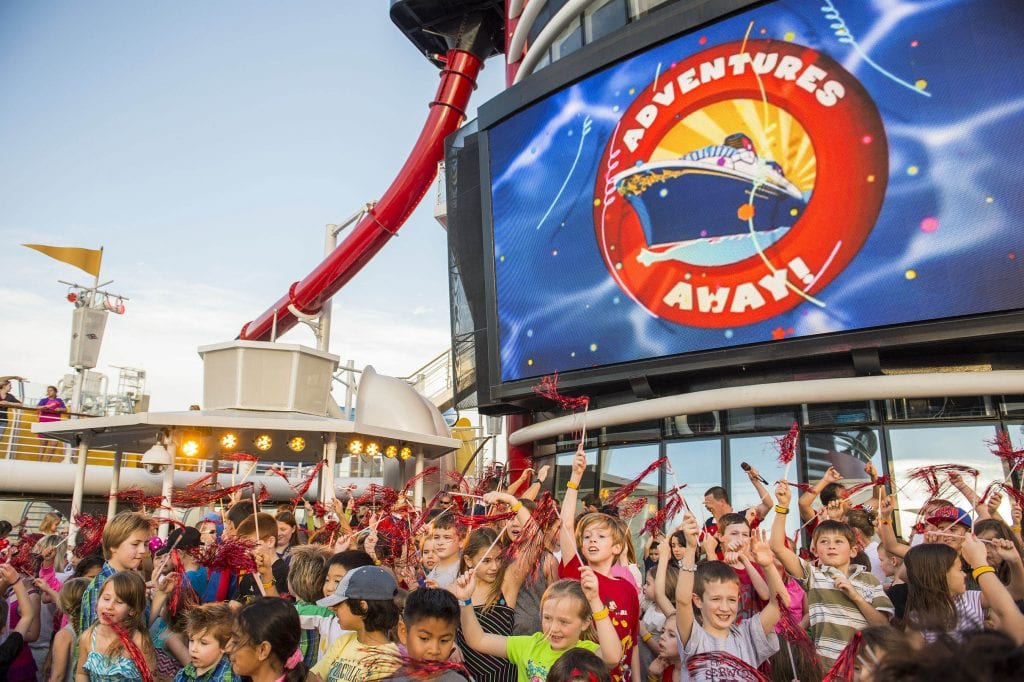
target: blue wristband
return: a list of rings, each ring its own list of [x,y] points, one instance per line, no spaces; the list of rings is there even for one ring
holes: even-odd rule
[[[471,606],[473,605],[472,600],[471,598],[469,599],[459,601],[460,606]]]

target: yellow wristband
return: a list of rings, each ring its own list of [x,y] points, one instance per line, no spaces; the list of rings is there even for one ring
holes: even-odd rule
[[[980,576],[989,573],[995,573],[995,569],[989,565],[985,565],[974,569],[972,573],[972,577],[977,581]]]
[[[652,638],[652,634],[648,632],[643,634],[641,638],[643,642],[647,642],[648,641]]]
[[[785,515],[789,513],[789,508],[787,507],[783,507],[779,505],[775,505],[774,509],[776,513]]]
[[[1013,526],[1012,525],[1011,530],[1018,533],[1020,533],[1022,529],[1022,527],[1018,525],[1017,526]]]
[[[592,614],[593,621],[597,621],[602,620],[608,618],[609,614],[609,610],[607,606],[598,611]]]
[[[579,484],[574,482],[570,480],[570,481],[567,482],[567,488],[579,491]]]
[[[511,506],[510,511],[513,513],[517,513],[523,506],[522,502],[518,501],[513,505]]]

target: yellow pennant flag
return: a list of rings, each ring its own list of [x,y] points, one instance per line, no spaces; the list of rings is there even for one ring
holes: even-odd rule
[[[103,250],[96,250],[74,247],[64,247],[35,244],[23,244],[23,246],[36,250],[50,257],[79,268],[95,277],[99,276]]]

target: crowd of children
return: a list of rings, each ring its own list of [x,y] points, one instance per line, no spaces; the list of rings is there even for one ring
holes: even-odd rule
[[[793,485],[780,480],[772,495],[759,483],[760,505],[744,512],[733,511],[722,488],[709,489],[704,504],[712,517],[702,525],[691,509],[682,510],[667,528],[644,527],[651,540],[636,553],[625,496],[609,506],[588,495],[579,509],[578,492],[587,462],[582,449],[576,453],[560,506],[529,477],[481,495],[446,489],[420,512],[402,495],[377,490],[368,509],[338,503],[332,513],[313,514],[301,528],[291,507],[267,515],[251,501],[237,501],[222,513],[207,514],[195,528],[175,528],[166,542],[153,539],[157,520],[141,512],[123,512],[103,524],[96,552],[65,552],[58,529],[41,537],[24,536],[0,571],[5,603],[0,610],[0,680],[208,682],[246,680],[257,682],[416,680],[499,682],[654,682],[748,680],[954,680],[1019,679],[1024,666],[1024,577],[1018,509],[1009,526],[988,502],[966,494],[971,512],[938,497],[925,506],[918,535],[906,544],[893,529],[894,500],[876,478],[875,504],[853,507],[836,472],[803,493],[798,506],[809,532],[808,548],[787,533]]]

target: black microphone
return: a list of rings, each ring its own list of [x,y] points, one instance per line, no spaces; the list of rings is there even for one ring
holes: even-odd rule
[[[749,464],[745,462],[741,462],[741,469],[745,472],[750,472],[751,468]],[[766,480],[761,476],[759,474],[756,478],[763,484],[766,485],[768,484]]]

